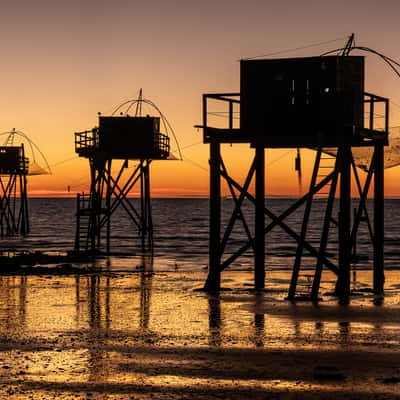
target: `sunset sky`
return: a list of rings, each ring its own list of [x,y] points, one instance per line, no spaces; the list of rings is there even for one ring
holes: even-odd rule
[[[204,196],[208,194],[208,146],[201,143],[203,134],[193,126],[201,123],[201,93],[239,91],[239,59],[267,54],[327,41],[331,43],[302,50],[280,53],[279,57],[312,56],[344,45],[348,36],[354,31],[357,45],[367,46],[400,61],[400,0],[304,0],[300,1],[236,0],[193,1],[75,0],[63,1],[51,0],[14,0],[2,5],[0,17],[0,48],[1,60],[0,87],[0,133],[15,128],[28,134],[45,154],[53,170],[52,176],[29,177],[29,191],[32,196],[67,195],[67,185],[73,193],[87,189],[89,172],[87,160],[76,158],[74,151],[74,132],[90,129],[97,124],[97,112],[110,113],[118,104],[137,96],[139,89],[143,87],[144,96],[158,105],[175,129],[185,161],[155,161],[152,171],[152,191],[154,196]],[[400,126],[400,80],[387,66],[374,56],[367,55],[366,90],[392,99],[391,126]],[[297,178],[293,167],[295,151],[267,150],[267,193],[273,195],[298,193]],[[238,177],[245,175],[252,155],[247,146],[235,145],[224,150],[234,175]],[[400,197],[400,166],[386,172],[386,194]],[[303,151],[305,170],[309,170],[311,152]]]

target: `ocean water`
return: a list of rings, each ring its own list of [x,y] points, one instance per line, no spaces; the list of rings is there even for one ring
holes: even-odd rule
[[[208,263],[209,207],[208,199],[191,199],[187,198],[169,199],[157,199],[152,199],[152,206],[154,229],[154,267],[160,270],[192,269],[197,270],[206,268]],[[74,248],[76,199],[64,198],[31,198],[29,202],[30,211],[31,233],[25,237],[0,238],[0,249],[37,250],[51,252],[65,252]],[[139,261],[135,260],[142,256],[137,230],[122,208],[113,215],[111,247],[113,254],[112,265],[122,268],[134,268]],[[396,269],[400,267],[400,200],[389,199],[385,200],[385,268]],[[267,258],[266,263],[268,269],[290,269],[293,265],[296,243],[290,236],[279,227],[275,227],[267,236],[266,241]],[[354,268],[363,269],[371,268],[372,258],[372,246],[367,224],[362,222],[359,230],[356,255],[361,256]],[[317,248],[319,242],[326,201],[318,198],[314,203],[307,236],[307,240]],[[247,237],[241,221],[237,221],[226,247],[223,260],[247,242]],[[279,215],[289,207],[295,199],[266,199],[266,205],[275,215]],[[290,215],[284,222],[299,234],[304,210],[303,206]],[[230,268],[235,269],[252,268],[252,251],[250,250],[234,261]],[[234,204],[232,199],[222,199],[223,228],[227,225],[228,220],[232,213]],[[250,204],[243,204],[243,215],[251,232],[254,227],[254,207]],[[328,253],[334,257],[337,245],[337,228],[331,224]],[[313,258],[306,255],[302,264],[306,267],[312,267],[316,264]],[[368,200],[367,205],[371,219],[373,203]],[[337,203],[332,216],[337,216]],[[133,204],[138,205],[137,199],[133,199]]]

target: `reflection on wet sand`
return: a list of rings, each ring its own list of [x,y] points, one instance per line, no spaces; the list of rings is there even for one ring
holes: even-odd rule
[[[213,347],[221,346],[222,342],[222,337],[221,328],[222,330],[221,309],[220,295],[218,292],[214,294],[210,294],[206,297],[208,297],[208,306],[209,324],[210,338],[209,342],[210,346],[215,346]]]
[[[25,276],[7,276],[5,277],[0,277],[0,290],[2,294],[0,298],[0,321],[2,328],[1,330],[10,334],[14,333],[18,334],[25,330],[26,320],[27,291],[28,285],[28,278]]]
[[[202,282],[203,276],[183,273],[154,274],[147,259],[136,274],[97,274],[73,277],[2,277],[0,299],[0,396],[12,387],[11,399],[29,398],[58,399],[82,398],[103,399],[161,396],[170,399],[190,397],[204,399],[215,397],[264,399],[268,395],[278,398],[284,397],[288,390],[296,392],[302,398],[322,390],[332,398],[351,394],[359,398],[371,398],[379,392],[393,397],[396,388],[381,383],[400,361],[400,356],[394,346],[398,337],[399,315],[396,308],[375,307],[359,300],[361,306],[339,306],[335,304],[292,304],[265,293],[247,292],[240,290],[209,295],[192,290]],[[346,381],[320,382],[313,377],[313,369],[319,365],[338,368]],[[382,308],[389,315],[388,319],[377,317]]]
[[[88,382],[100,382],[107,379],[110,373],[110,361],[108,356],[108,352],[104,350],[106,347],[109,335],[110,325],[110,277],[103,278],[97,275],[87,277],[86,281],[87,285],[88,325],[87,335],[88,349],[88,358],[87,360],[89,373]],[[94,342],[96,345],[92,346]]]
[[[254,337],[253,342],[256,347],[264,347],[265,343],[264,342],[265,331],[264,333],[265,327],[265,315],[266,314],[257,312],[260,308],[260,307],[263,302],[263,294],[261,293],[257,293],[256,292],[254,302],[255,300],[254,315]]]
[[[150,317],[150,309],[151,297],[153,274],[151,271],[143,271],[140,275],[140,316],[139,321],[140,321],[139,325],[141,329],[149,329]]]

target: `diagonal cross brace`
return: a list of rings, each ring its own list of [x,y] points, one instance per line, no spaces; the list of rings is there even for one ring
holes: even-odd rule
[[[231,182],[227,182],[233,199],[235,203],[235,206],[221,242],[220,253],[221,257],[223,255],[229,236],[233,229],[235,223],[237,219],[241,220],[245,231],[250,242],[250,244],[254,250],[254,245],[252,241],[251,234],[250,230],[245,220],[245,218],[241,210],[241,207],[245,198],[245,194],[247,191],[255,171],[255,161],[253,161],[243,187],[243,189],[240,194],[238,199],[235,193],[233,186]],[[223,172],[224,176],[228,176],[226,168],[222,160],[221,161],[221,168]]]
[[[337,266],[324,256],[320,255],[318,250],[307,241],[302,239],[301,237],[286,224],[282,221],[287,217],[305,202],[309,196],[315,194],[323,187],[332,180],[335,174],[333,171],[323,179],[315,186],[313,190],[301,198],[279,216],[277,216],[265,207],[265,214],[273,221],[265,227],[264,234],[266,234],[278,225],[291,236],[311,254],[316,257],[320,257],[323,262],[333,273],[338,274],[338,270]],[[252,246],[253,239],[249,241],[220,265],[220,269],[223,270]],[[233,179],[222,171],[221,172],[221,176],[239,191],[244,192],[246,197],[254,204],[255,202],[255,198]]]
[[[18,230],[18,227],[16,222],[14,213],[12,210],[12,205],[10,201],[11,196],[13,191],[15,191],[16,181],[16,175],[11,175],[8,180],[5,187],[3,181],[0,177],[1,188],[2,186],[2,192],[3,192],[0,200],[1,218],[2,219],[4,218],[7,224],[7,228],[14,232]]]
[[[350,238],[352,246],[354,246],[356,239],[358,229],[360,224],[361,218],[363,211],[366,219],[368,229],[372,243],[374,243],[374,235],[371,224],[366,205],[366,200],[374,172],[375,160],[375,153],[372,157],[366,180],[365,179],[364,188],[362,188],[360,180],[353,157],[351,160],[353,171],[355,178],[358,190],[360,196],[360,200]]]
[[[109,179],[112,181],[113,185],[111,188],[111,194],[115,194],[115,198],[110,208],[110,214],[113,214],[117,208],[120,203],[132,220],[139,229],[140,225],[137,219],[140,219],[139,215],[137,211],[130,202],[126,198],[127,194],[136,183],[140,176],[139,174],[135,177],[136,171],[129,180],[129,182],[122,188],[120,188],[117,181],[109,174],[108,175]],[[101,227],[106,223],[107,217],[104,217],[101,221]],[[126,200],[126,202],[123,201]]]

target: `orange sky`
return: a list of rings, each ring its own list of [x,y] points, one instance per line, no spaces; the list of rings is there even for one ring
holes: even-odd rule
[[[342,46],[350,33],[355,31],[357,44],[368,46],[396,59],[400,59],[398,44],[400,4],[397,0],[329,1],[304,0],[300,2],[259,0],[237,1],[169,1],[137,2],[129,0],[89,0],[85,1],[15,0],[2,6],[0,17],[0,51],[2,62],[0,77],[0,133],[15,128],[28,134],[39,146],[53,167],[53,175],[29,177],[29,195],[67,195],[67,185],[73,193],[87,189],[89,171],[86,160],[74,158],[73,132],[92,128],[97,122],[97,112],[108,113],[125,100],[136,97],[141,87],[145,96],[157,104],[174,127],[183,150],[184,160],[155,162],[152,168],[152,191],[154,196],[208,195],[208,146],[201,144],[202,134],[192,126],[201,123],[201,94],[209,92],[239,91],[239,59],[336,39],[333,43],[300,51],[283,53],[282,57],[317,55],[327,50]],[[267,150],[267,193],[274,194],[298,194],[297,177],[293,168],[295,151]],[[400,104],[400,80],[381,62],[372,56],[367,56],[367,90],[392,99],[396,104]],[[247,170],[252,153],[246,146],[228,146],[225,151],[234,175],[240,178]],[[400,167],[386,173],[386,194],[400,197]],[[391,124],[399,126],[399,106],[392,105]],[[310,168],[311,153],[306,151],[302,153],[305,176]]]

